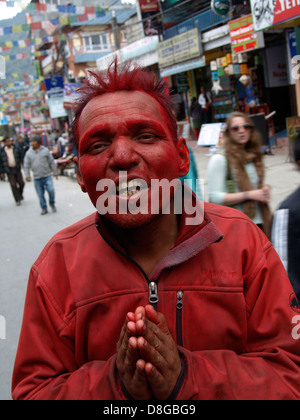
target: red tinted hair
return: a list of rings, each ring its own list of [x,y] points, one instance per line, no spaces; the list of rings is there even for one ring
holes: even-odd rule
[[[98,96],[108,93],[113,93],[119,91],[141,91],[147,93],[157,101],[162,107],[166,118],[167,124],[175,143],[177,139],[177,123],[173,111],[174,106],[172,102],[172,98],[168,95],[165,83],[162,79],[157,79],[156,76],[144,70],[137,66],[133,66],[131,62],[119,66],[116,57],[106,72],[89,72],[91,77],[87,82],[85,87],[80,90],[81,96],[75,111],[75,117],[72,124],[72,131],[75,145],[78,149],[79,143],[79,137],[78,132],[80,115],[89,101]]]

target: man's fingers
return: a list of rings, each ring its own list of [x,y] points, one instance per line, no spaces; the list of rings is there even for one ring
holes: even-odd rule
[[[165,317],[162,313],[156,311],[152,306],[153,305],[146,305],[145,309],[146,317],[152,322],[157,325],[160,330],[167,334],[170,334],[169,331],[167,323]]]
[[[117,350],[119,349],[122,344],[125,335],[127,331],[127,326],[128,322],[134,322],[135,320],[135,314],[131,312],[128,312],[126,316],[126,318],[121,331],[119,340],[117,344]]]
[[[172,391],[168,385],[168,384],[163,375],[150,363],[146,363],[145,366],[145,374],[150,387],[152,390],[154,395],[157,399],[164,400],[168,398]]]

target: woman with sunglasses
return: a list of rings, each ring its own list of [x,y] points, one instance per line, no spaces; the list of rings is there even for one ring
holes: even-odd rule
[[[249,116],[240,112],[233,112],[228,118],[226,122],[226,128],[223,138],[223,151],[213,156],[209,162],[208,173],[209,201],[218,204],[235,207],[250,217],[268,236],[270,235],[271,213],[268,204],[271,198],[271,191],[269,186],[264,184],[264,169],[261,150],[261,138],[259,133]]]

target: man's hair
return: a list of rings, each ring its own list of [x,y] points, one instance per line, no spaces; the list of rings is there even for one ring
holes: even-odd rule
[[[165,114],[167,124],[175,143],[177,139],[177,122],[173,111],[174,107],[172,100],[168,93],[165,83],[162,79],[158,79],[155,75],[129,62],[122,65],[118,64],[117,58],[115,58],[108,68],[107,72],[93,72],[89,71],[91,78],[86,82],[86,86],[78,91],[81,95],[75,113],[75,117],[72,124],[72,132],[75,145],[78,149],[79,143],[79,121],[81,113],[89,101],[96,97],[109,93],[114,93],[120,91],[137,91],[144,92],[153,97],[162,107]]]
[[[31,135],[30,139],[31,141],[35,141],[41,144],[42,140],[41,136],[38,134],[34,134],[32,135]]]
[[[294,157],[296,162],[300,161],[300,133],[298,133],[294,139],[294,148],[293,146]]]

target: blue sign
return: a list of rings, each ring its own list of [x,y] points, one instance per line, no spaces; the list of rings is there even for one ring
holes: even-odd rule
[[[288,36],[288,41],[290,49],[290,53],[291,57],[292,58],[297,55],[296,37],[296,33],[295,30],[290,30],[287,32]]]
[[[5,116],[4,114],[3,119],[0,120],[0,125],[8,125],[8,120],[6,114]]]
[[[44,79],[45,81],[47,91],[48,90],[59,88],[63,89],[64,87],[63,77],[59,76],[57,77],[53,77]]]

